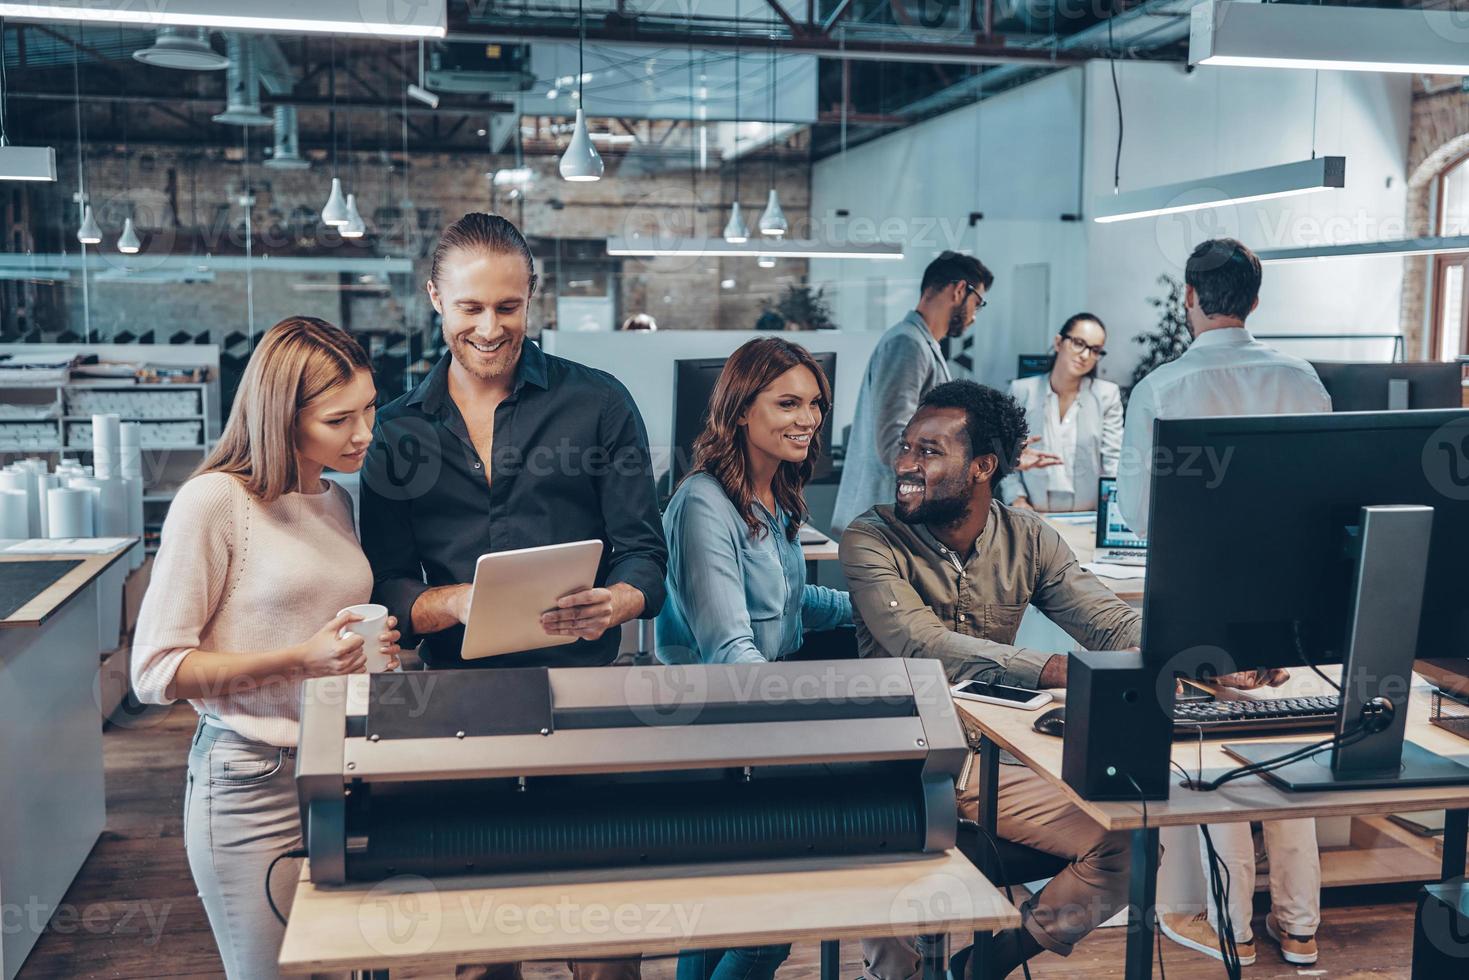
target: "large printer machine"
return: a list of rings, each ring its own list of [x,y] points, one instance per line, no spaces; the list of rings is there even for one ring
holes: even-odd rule
[[[400,874],[433,876],[839,855],[942,851],[954,845],[957,826],[955,783],[969,753],[941,665],[931,659],[868,659],[757,664],[435,671],[319,677],[304,684],[296,777],[312,882],[373,881]]]

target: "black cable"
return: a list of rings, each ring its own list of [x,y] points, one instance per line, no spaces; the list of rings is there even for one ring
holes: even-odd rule
[[[299,858],[306,858],[308,854],[304,847],[283,852],[277,855],[269,864],[265,877],[265,894],[270,909],[282,926],[287,925],[287,920],[281,913],[275,903],[271,889],[271,877],[276,864],[284,859]]]
[[[1229,911],[1230,875],[1228,867],[1219,856],[1214,846],[1207,825],[1199,825],[1208,856],[1211,894],[1214,900],[1217,916],[1217,934],[1220,953],[1230,980],[1240,980],[1242,966],[1240,962],[1231,915]]]
[[[1310,659],[1306,652],[1301,636],[1300,620],[1292,620],[1293,641],[1297,655],[1303,664],[1313,671],[1340,695],[1342,690],[1340,684],[1330,678]]]
[[[1112,0],[1107,24],[1108,38],[1109,64],[1117,113],[1118,131],[1114,163],[1114,194],[1120,188],[1120,162],[1123,144],[1124,122],[1116,64],[1116,54],[1113,33],[1113,21],[1115,17],[1118,0]]]
[[[1339,736],[1335,736],[1307,745],[1278,757],[1242,766],[1230,771],[1211,781],[1194,787],[1203,791],[1214,791],[1227,783],[1246,776],[1265,773],[1308,758],[1335,746],[1345,746],[1354,744],[1369,734],[1364,724],[1360,724]]]

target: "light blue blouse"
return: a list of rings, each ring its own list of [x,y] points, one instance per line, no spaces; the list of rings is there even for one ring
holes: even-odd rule
[[[848,593],[805,583],[805,564],[799,542],[789,541],[784,532],[788,519],[783,513],[777,518],[756,501],[757,512],[764,518],[769,533],[754,536],[714,476],[700,472],[681,482],[662,518],[669,549],[668,596],[656,622],[657,657],[664,663],[725,663],[774,661],[799,650],[805,630],[823,631],[852,623],[852,607]]]

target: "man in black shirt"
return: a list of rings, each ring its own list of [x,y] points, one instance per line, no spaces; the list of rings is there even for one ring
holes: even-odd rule
[[[644,425],[626,388],[607,373],[546,354],[525,338],[527,310],[536,279],[529,247],[516,227],[501,216],[469,212],[447,229],[435,250],[427,292],[442,318],[448,353],[413,391],[382,408],[363,473],[360,535],[375,576],[374,597],[398,617],[405,649],[422,640],[421,655],[428,667],[596,666],[611,663],[617,655],[622,622],[655,616],[663,604],[667,558]],[[605,543],[595,587],[562,600],[561,608],[541,617],[550,636],[575,636],[577,643],[464,662],[459,655],[475,562],[481,554],[595,538]]]

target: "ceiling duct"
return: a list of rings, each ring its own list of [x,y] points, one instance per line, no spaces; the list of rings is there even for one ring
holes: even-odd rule
[[[151,47],[137,50],[131,55],[135,60],[151,66],[178,70],[207,71],[221,70],[227,67],[228,59],[211,48],[208,28],[165,27],[158,30],[154,43]]]
[[[240,126],[260,126],[272,124],[272,117],[262,112],[259,94],[259,77],[255,60],[255,45],[252,39],[231,33],[227,38],[228,60],[226,86],[228,102],[225,111],[212,117],[218,123]]]
[[[274,109],[274,145],[272,157],[264,162],[264,167],[281,170],[294,170],[309,169],[310,163],[299,155],[299,131],[296,107],[286,105],[276,105]]]

